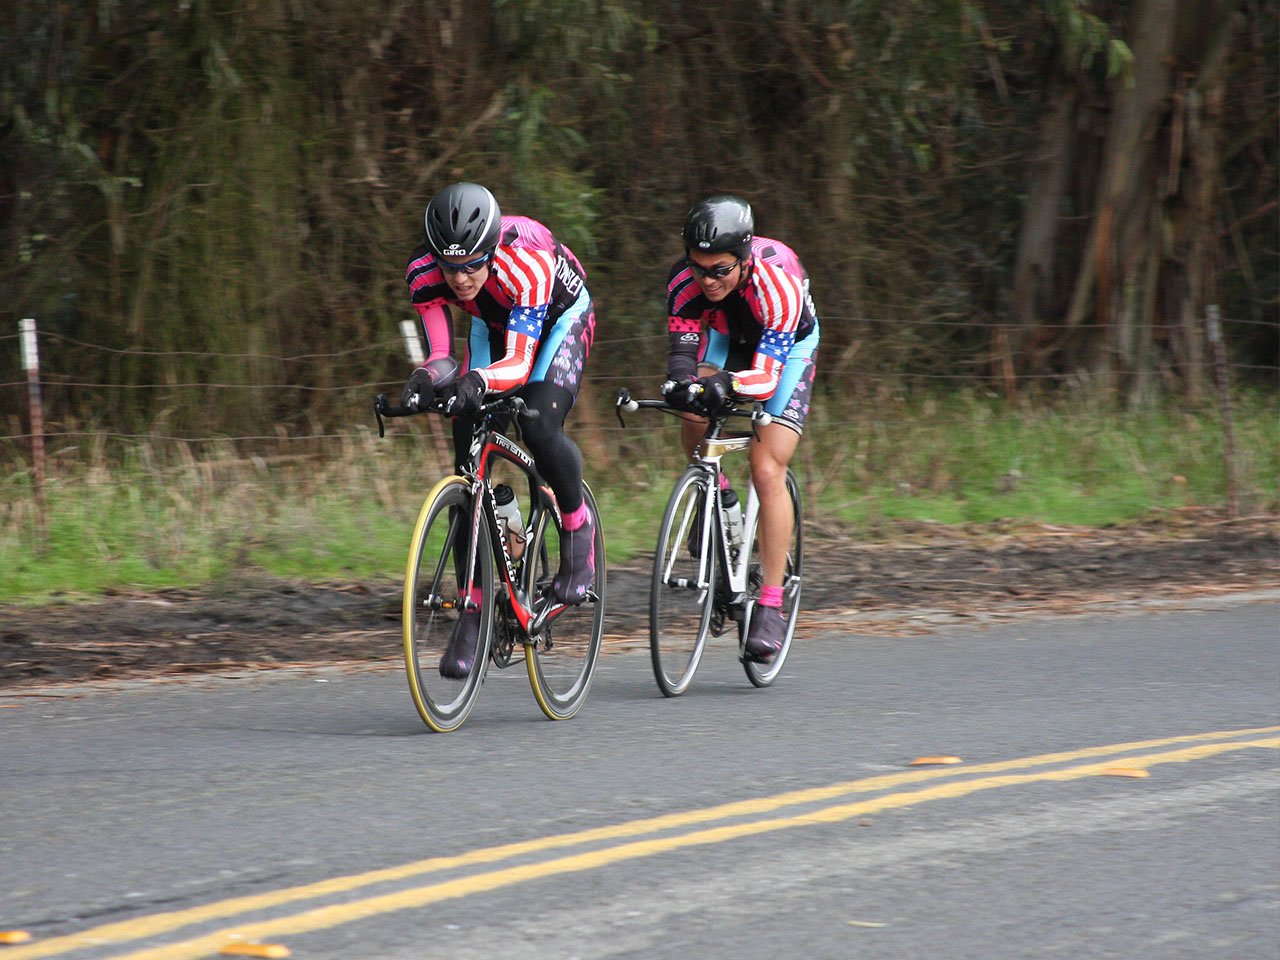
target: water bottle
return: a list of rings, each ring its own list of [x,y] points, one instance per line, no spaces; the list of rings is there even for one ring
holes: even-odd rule
[[[743,520],[739,498],[735,491],[731,488],[725,488],[721,494],[721,504],[723,512],[724,530],[729,545],[732,550],[737,551],[741,547],[743,540]]]
[[[494,489],[495,512],[504,528],[509,552],[513,560],[519,560],[524,552],[526,539],[518,503],[512,488],[505,484],[499,484]]]

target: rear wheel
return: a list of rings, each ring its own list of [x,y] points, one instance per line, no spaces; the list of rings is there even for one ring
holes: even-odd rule
[[[475,586],[481,595],[479,609],[466,613],[467,547],[472,508],[470,485],[459,476],[442,479],[428,496],[416,521],[407,564],[402,604],[402,624],[405,661],[412,697],[422,720],[435,732],[449,732],[461,726],[478,698],[493,632],[493,561],[488,529],[482,522],[477,530]],[[478,641],[472,668],[466,678],[454,679],[441,676],[439,663],[463,615],[478,617]]]
[[[767,664],[743,660],[747,677],[757,687],[767,686],[778,676],[789,652],[797,622],[803,577],[803,514],[799,488],[794,474],[788,469],[786,486],[793,513],[793,531],[787,553],[785,572],[782,588],[783,592],[782,616],[786,626],[783,644],[780,651]],[[759,596],[763,578],[756,531],[750,530],[748,578],[749,605],[740,627],[740,640],[749,622],[750,612]]]
[[[605,608],[606,570],[603,531],[594,497],[584,482],[584,498],[594,526],[594,581],[585,601],[571,606],[554,606],[537,637],[525,644],[526,663],[534,696],[545,715],[552,720],[570,719],[585,702],[601,648]],[[531,606],[539,610],[552,603],[550,596],[552,581],[559,567],[561,530],[558,512],[553,509],[543,509],[525,553],[523,586]]]
[[[711,475],[705,470],[690,466],[681,474],[670,496],[660,529],[655,552],[650,599],[650,639],[652,664],[657,684],[667,697],[679,696],[688,688],[703,654],[713,612],[717,571],[716,526],[712,521]]]

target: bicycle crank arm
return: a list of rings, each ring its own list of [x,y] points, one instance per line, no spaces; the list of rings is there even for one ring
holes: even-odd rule
[[[691,590],[703,590],[707,588],[707,583],[680,577],[671,577],[666,582],[668,586],[685,588]]]
[[[600,599],[596,591],[588,590],[582,600],[572,604],[550,603],[541,609],[530,622],[528,628],[529,642],[536,642],[544,627],[566,612],[588,603],[598,603]]]

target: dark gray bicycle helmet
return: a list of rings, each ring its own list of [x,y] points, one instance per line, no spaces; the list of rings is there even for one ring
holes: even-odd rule
[[[703,200],[692,208],[687,215],[682,233],[686,251],[695,250],[706,253],[730,252],[740,259],[749,258],[754,231],[753,215],[749,203],[738,197],[730,195],[716,195]]]
[[[426,245],[436,256],[467,257],[492,250],[498,243],[501,233],[501,214],[497,201],[488,189],[478,184],[467,182],[459,182],[442,189],[428,203],[424,216],[424,224]]]

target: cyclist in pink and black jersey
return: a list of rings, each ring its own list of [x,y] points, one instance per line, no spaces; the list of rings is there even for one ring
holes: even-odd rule
[[[467,459],[474,421],[486,395],[517,392],[538,417],[521,421],[522,436],[541,474],[555,493],[562,515],[561,564],[552,586],[558,602],[582,601],[594,578],[594,530],[583,496],[581,458],[577,446],[564,434],[564,421],[576,398],[594,334],[595,311],[580,262],[543,224],[522,216],[502,216],[493,194],[481,185],[463,182],[444,188],[430,200],[424,215],[424,242],[412,254],[405,274],[412,303],[420,317],[428,346],[427,361],[411,375],[402,392],[402,405],[411,406],[415,395],[424,407],[436,391],[431,372],[432,361],[453,355],[452,306],[472,317],[461,376],[451,388],[455,455],[459,463]],[[439,667],[445,677],[467,676],[474,665],[479,613],[462,616]]]
[[[745,199],[722,194],[704,199],[688,213],[682,233],[686,253],[671,269],[668,282],[668,400],[680,406],[701,403],[711,411],[735,398],[760,400],[774,420],[761,428],[750,452],[751,478],[760,500],[758,535],[765,583],[752,614],[745,641],[747,656],[767,662],[779,651],[786,630],[780,612],[787,545],[792,537],[792,511],[785,484],[787,468],[797,448],[809,408],[820,332],[807,274],[793,250],[777,240],[755,236],[753,212]],[[703,436],[704,420],[690,417],[682,426],[682,443],[690,456]],[[690,388],[696,384],[702,389],[695,402]]]

